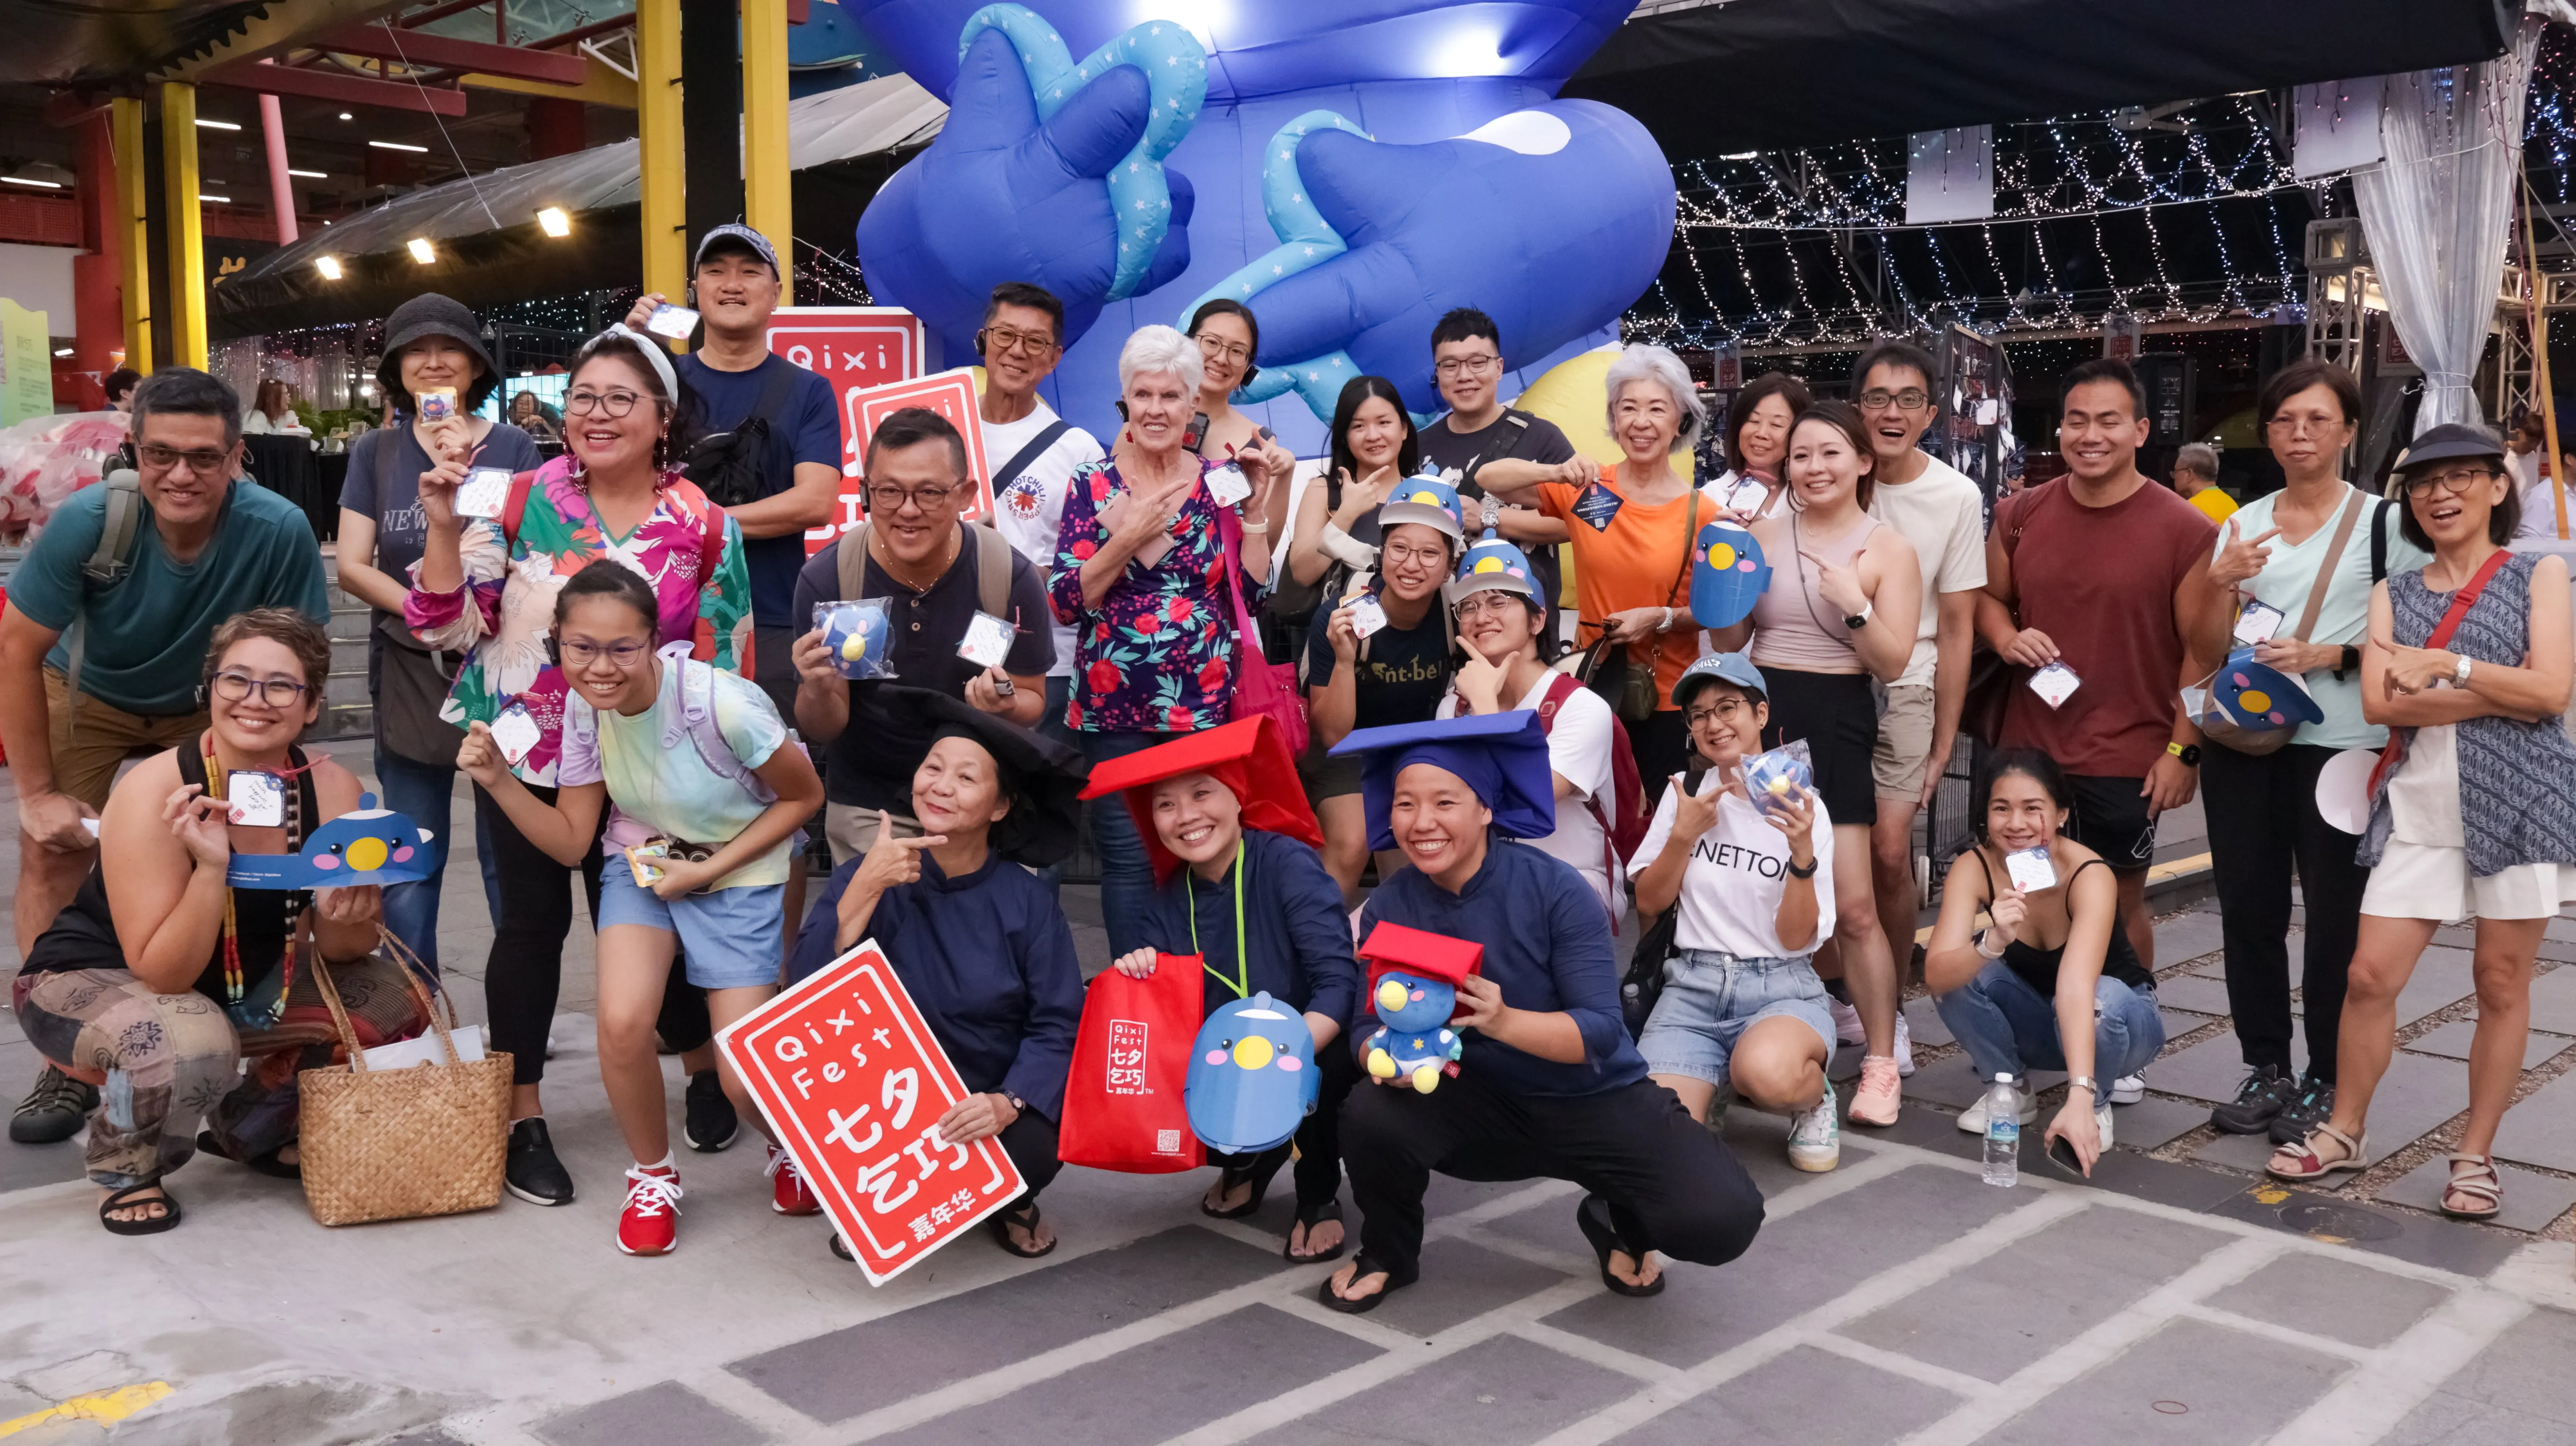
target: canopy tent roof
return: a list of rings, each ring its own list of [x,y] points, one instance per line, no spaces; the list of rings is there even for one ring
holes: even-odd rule
[[[1562,92],[1618,106],[1646,124],[1674,161],[2221,95],[2481,61],[2504,50],[2522,6],[2510,0],[2123,0],[1720,0],[1638,16],[1614,33]]]

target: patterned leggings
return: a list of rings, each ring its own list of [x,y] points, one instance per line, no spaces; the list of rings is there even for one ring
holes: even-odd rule
[[[309,973],[300,971],[274,1027],[243,1037],[216,1002],[194,991],[160,994],[123,969],[89,969],[18,976],[13,987],[14,1011],[26,1035],[49,1061],[77,1075],[104,1076],[100,1106],[90,1117],[86,1163],[92,1181],[111,1190],[153,1181],[184,1164],[194,1152],[194,1125],[202,1117],[235,1158],[251,1158],[295,1143],[298,1124],[297,1071],[345,1061],[346,1052]],[[329,967],[363,1047],[408,1037],[426,1026],[426,1016],[400,965],[373,957]]]

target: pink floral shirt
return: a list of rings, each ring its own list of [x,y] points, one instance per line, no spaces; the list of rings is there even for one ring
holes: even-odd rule
[[[1095,611],[1084,607],[1080,569],[1111,536],[1097,514],[1124,486],[1113,461],[1105,458],[1075,472],[1067,486],[1049,587],[1056,615],[1076,631],[1077,652],[1066,722],[1073,729],[1092,732],[1190,732],[1224,723],[1234,687],[1235,632],[1216,503],[1203,482],[1191,490],[1169,532],[1173,547],[1150,568],[1132,559]],[[1259,583],[1242,578],[1247,600],[1258,594]],[[1201,459],[1202,474],[1216,463]]]

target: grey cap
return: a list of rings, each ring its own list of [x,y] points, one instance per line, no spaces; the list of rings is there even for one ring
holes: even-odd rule
[[[2467,458],[2495,458],[2500,466],[2508,450],[2495,434],[2482,426],[2466,423],[2444,423],[2423,431],[2396,459],[2392,470],[2401,473],[2429,463]]]
[[[775,251],[769,240],[758,231],[742,223],[730,223],[713,227],[701,237],[694,253],[691,265],[692,272],[705,263],[710,253],[730,249],[747,249],[771,267],[774,274],[782,274]]]
[[[1763,675],[1745,652],[1711,654],[1697,659],[1685,669],[1672,690],[1672,700],[1677,708],[1687,708],[1691,698],[1704,688],[1721,682],[1767,694],[1768,685]]]

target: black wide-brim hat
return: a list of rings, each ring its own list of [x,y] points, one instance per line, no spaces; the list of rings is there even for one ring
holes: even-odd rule
[[[455,340],[481,362],[481,374],[459,393],[461,409],[472,412],[500,385],[499,369],[484,344],[479,323],[469,308],[439,293],[425,293],[402,303],[386,320],[386,337],[376,378],[383,395],[411,399],[400,378],[400,357],[405,346],[426,336],[443,336]]]
[[[895,684],[881,684],[879,697],[895,718],[908,718],[931,737],[964,736],[979,744],[995,759],[1011,810],[992,826],[988,845],[1004,859],[1037,868],[1061,862],[1073,852],[1078,834],[1079,801],[1087,776],[1087,764],[1075,750],[948,695]]]
[[[2392,467],[2393,476],[2399,477],[2418,468],[2442,461],[2493,458],[2501,468],[2508,453],[2504,442],[2487,428],[2470,423],[2454,422],[2435,425],[2414,438],[2409,446],[2398,455]]]

